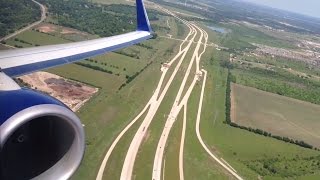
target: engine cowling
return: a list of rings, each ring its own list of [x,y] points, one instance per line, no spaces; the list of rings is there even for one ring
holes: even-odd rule
[[[8,179],[12,180],[17,179],[21,180],[26,179],[42,179],[51,180],[68,179],[76,170],[80,164],[84,153],[85,143],[84,131],[81,123],[78,117],[72,111],[59,101],[47,95],[28,89],[20,89],[11,91],[0,91],[0,179],[4,180]]]

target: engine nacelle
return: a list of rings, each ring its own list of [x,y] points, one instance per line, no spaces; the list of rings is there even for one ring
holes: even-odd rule
[[[13,180],[17,179],[21,180],[28,179],[40,179],[53,180],[68,179],[77,169],[84,155],[85,143],[84,131],[81,123],[79,119],[72,111],[59,101],[51,97],[29,89],[21,89],[10,91],[0,91],[0,179],[4,180],[8,179]]]

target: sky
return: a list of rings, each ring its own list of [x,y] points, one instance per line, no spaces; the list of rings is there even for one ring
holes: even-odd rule
[[[320,0],[244,0],[242,1],[252,2],[257,4],[264,5],[276,8],[294,12],[311,16],[320,18]]]

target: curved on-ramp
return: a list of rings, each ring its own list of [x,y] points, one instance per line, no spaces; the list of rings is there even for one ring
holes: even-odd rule
[[[199,141],[202,146],[207,153],[216,161],[225,169],[230,173],[237,179],[240,180],[244,180],[240,176],[224,163],[217,157],[211,152],[204,142],[201,136],[200,131],[200,127],[201,113],[203,101],[204,93],[204,91],[206,83],[207,71],[203,70],[202,70],[204,73],[203,86],[202,84],[201,94],[199,102],[199,106],[197,115],[196,124],[196,134]]]

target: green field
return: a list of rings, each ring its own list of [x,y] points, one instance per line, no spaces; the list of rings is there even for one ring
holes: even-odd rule
[[[118,143],[115,147],[108,160],[108,162],[104,171],[103,176],[107,179],[120,179],[121,172],[123,164],[125,159],[122,157],[125,157],[128,149],[132,140],[134,136],[145,116],[148,109],[146,111],[139,119],[122,137]]]
[[[163,175],[162,173],[162,178],[167,179],[179,179],[179,152],[180,148],[181,136],[183,121],[183,109],[182,109],[177,117],[176,121],[169,135],[168,139],[164,153],[163,165],[162,169]]]
[[[46,34],[31,30],[28,30],[12,38],[7,41],[7,44],[13,46],[17,45],[21,45],[23,47],[30,47],[38,45],[47,45],[65,43],[70,42],[70,41],[57,37]],[[15,37],[16,38],[20,39],[30,44],[23,43],[15,41]],[[30,45],[31,44],[33,45]]]
[[[320,106],[306,102],[297,100],[266,92],[252,88],[236,84],[232,84],[232,90],[233,102],[232,106],[233,112],[231,113],[233,116],[232,121],[238,124],[254,128],[258,128],[279,136],[288,137],[293,139],[302,140],[316,147],[320,147],[320,135],[319,131],[320,125]]]
[[[308,163],[307,158],[313,159],[317,159],[320,154],[318,151],[311,150],[270,138],[258,135],[239,129],[231,127],[224,123],[225,119],[225,103],[226,83],[227,71],[219,66],[219,50],[212,53],[215,61],[211,62],[207,60],[206,65],[208,72],[208,76],[203,107],[202,121],[200,126],[200,130],[205,141],[213,150],[213,152],[222,157],[238,171],[243,178],[250,179],[257,179],[259,175],[268,179],[272,179],[288,177],[295,178],[315,173],[314,177],[320,177],[320,172],[313,168],[309,172],[308,168],[311,166],[300,166],[301,163]],[[277,172],[271,172],[271,168],[276,167]],[[285,167],[290,167],[288,171],[286,171]]]

